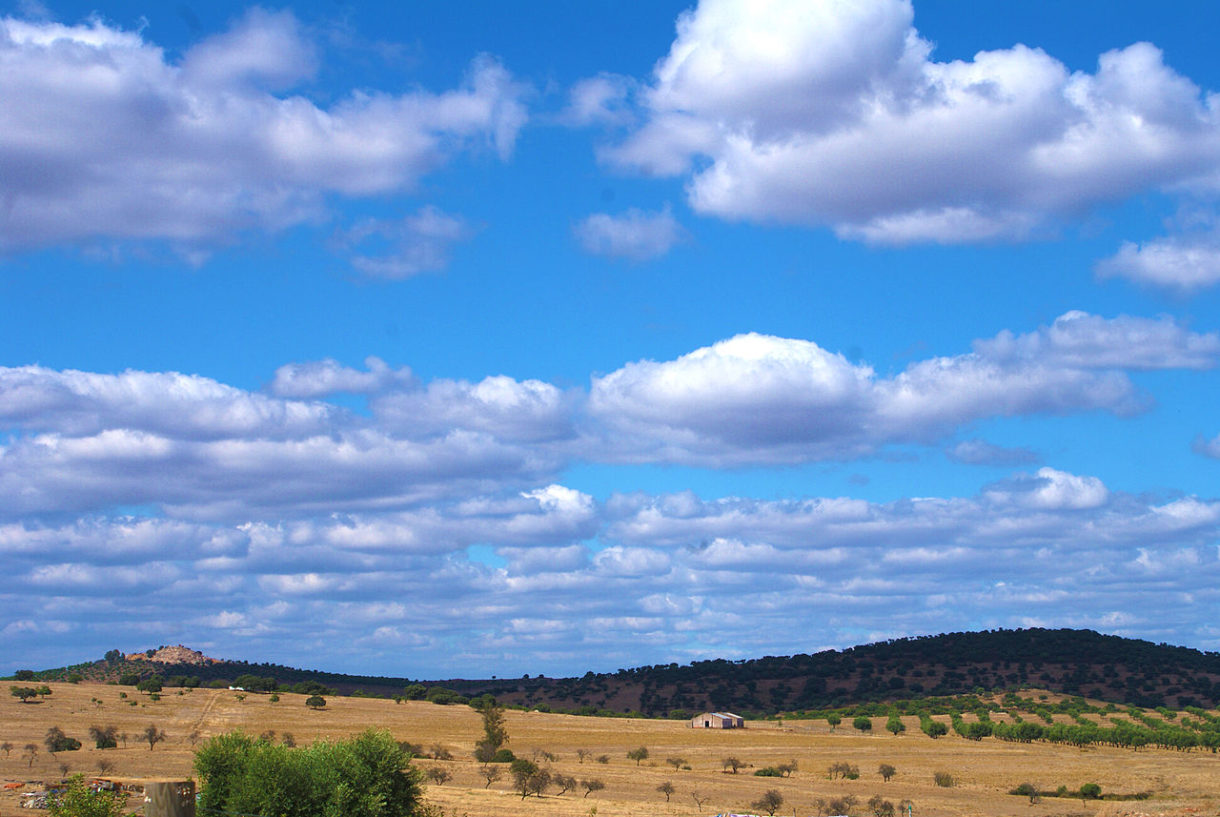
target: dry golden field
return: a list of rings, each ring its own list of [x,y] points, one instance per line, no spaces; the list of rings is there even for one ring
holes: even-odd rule
[[[357,698],[330,698],[326,710],[309,711],[301,695],[285,694],[274,704],[267,695],[249,694],[242,700],[228,690],[166,691],[157,703],[130,687],[52,684],[53,694],[43,701],[21,704],[15,697],[0,701],[0,743],[13,744],[9,754],[0,753],[0,778],[4,783],[57,781],[64,771],[97,774],[99,760],[112,762],[111,775],[134,777],[190,776],[192,759],[191,734],[199,740],[227,731],[291,733],[299,745],[320,738],[343,738],[370,726],[389,729],[396,738],[431,747],[438,743],[453,753],[454,761],[417,760],[419,766],[443,765],[453,776],[445,785],[427,785],[427,799],[455,817],[662,815],[682,817],[746,810],[766,789],[778,789],[786,800],[777,814],[813,815],[815,800],[853,794],[859,800],[853,814],[866,815],[866,801],[876,793],[895,803],[909,798],[917,815],[1101,815],[1105,817],[1132,814],[1220,815],[1220,754],[1013,744],[990,739],[975,743],[951,735],[934,741],[919,733],[917,718],[908,718],[906,734],[893,738],[878,717],[872,735],[860,735],[844,723],[832,734],[824,721],[747,722],[748,729],[722,732],[689,729],[684,722],[595,718],[507,711],[508,748],[527,758],[538,748],[556,754],[553,770],[579,778],[600,778],[607,787],[584,798],[584,790],[523,800],[511,791],[507,777],[486,787],[470,754],[482,732],[480,715],[468,707]],[[1027,780],[1044,790],[1098,782],[1104,793],[1152,791],[1151,800],[1121,803],[1045,798],[1036,804],[1004,792]],[[95,750],[87,737],[90,725],[113,726],[129,737],[117,749]],[[50,756],[42,742],[51,725],[82,741],[82,750]],[[753,777],[753,769],[795,759],[800,768],[788,779]],[[0,797],[0,817],[28,817],[32,813],[18,808],[19,793],[7,789]],[[859,766],[858,780],[828,780],[827,768],[837,761]],[[150,723],[161,727],[170,737],[152,750],[138,737]],[[723,773],[721,759],[732,755],[751,765],[735,775]],[[936,771],[950,772],[958,782],[952,789],[935,786]],[[876,771],[882,762],[896,766],[897,774],[886,784]],[[625,753],[642,745],[650,757],[638,766]],[[579,749],[609,757],[608,762],[578,761]],[[670,780],[676,790],[669,804],[656,787]],[[683,757],[692,769],[676,771],[665,759]],[[23,748],[31,742],[39,747],[32,761]],[[692,791],[707,799],[697,808]],[[119,698],[123,691],[136,706]]]

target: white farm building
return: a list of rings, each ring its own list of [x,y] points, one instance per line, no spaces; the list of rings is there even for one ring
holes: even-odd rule
[[[736,714],[725,712],[706,712],[691,719],[691,728],[732,729],[730,728],[745,728],[744,718]]]

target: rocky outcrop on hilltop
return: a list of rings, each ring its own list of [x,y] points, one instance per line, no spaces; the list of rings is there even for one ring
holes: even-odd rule
[[[210,658],[200,652],[181,645],[163,646],[149,654],[148,652],[133,653],[125,656],[126,660],[133,661],[149,661],[166,664],[189,665],[204,665],[220,663],[217,659]]]

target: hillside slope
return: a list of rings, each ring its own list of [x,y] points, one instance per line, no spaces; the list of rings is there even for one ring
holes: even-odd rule
[[[862,702],[960,694],[979,690],[1015,689],[1026,686],[1145,707],[1220,706],[1220,654],[1073,629],[1026,629],[959,633],[887,641],[837,651],[733,661],[719,660],[637,667],[610,673],[588,673],[578,678],[456,679],[421,682],[428,686],[441,685],[467,695],[492,694],[503,703],[568,710],[634,712],[661,717],[677,710],[723,709],[758,714],[840,706]],[[274,678],[279,684],[318,683],[345,693],[357,690],[376,695],[400,695],[410,679],[310,671],[270,664],[196,659],[189,663],[163,662],[146,656],[132,660],[113,651],[111,659],[36,673],[42,679],[62,679],[75,672],[90,680],[117,680],[121,674],[192,676],[205,683],[216,678],[231,681],[245,674]]]

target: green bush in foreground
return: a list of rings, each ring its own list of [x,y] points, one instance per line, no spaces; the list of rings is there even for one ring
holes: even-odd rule
[[[256,739],[236,731],[210,740],[196,753],[195,768],[203,783],[198,804],[202,813],[273,814],[277,817],[411,817],[423,811],[420,802],[420,773],[409,767],[409,759],[388,732],[369,729],[352,740],[333,742],[320,741],[307,748],[291,748]]]
[[[48,807],[51,817],[122,817],[126,798],[116,792],[94,791],[86,783],[83,775],[77,773],[67,782],[67,787],[48,800]]]

